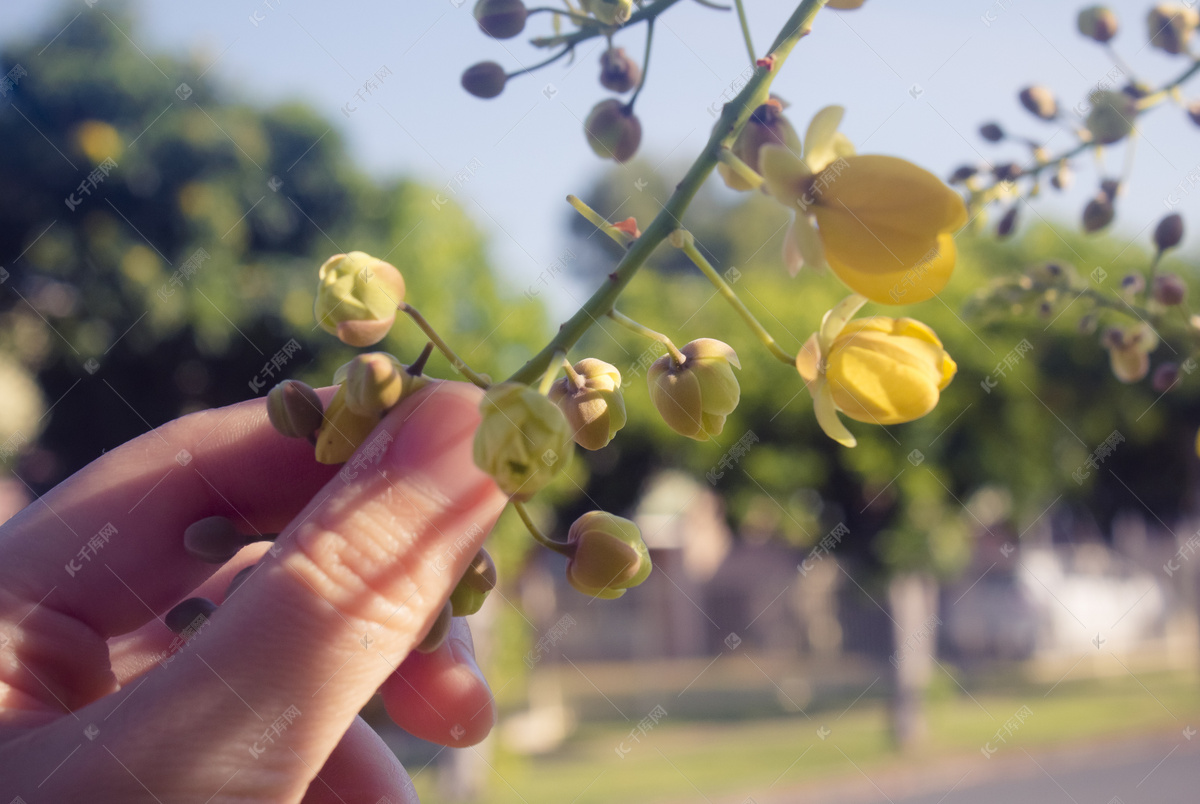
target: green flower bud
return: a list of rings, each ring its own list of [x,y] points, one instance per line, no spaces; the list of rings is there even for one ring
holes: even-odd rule
[[[344,383],[338,389],[325,412],[324,420],[318,433],[315,448],[315,456],[317,461],[324,464],[342,464],[350,458],[359,445],[363,443],[382,417],[382,411],[367,415],[356,413],[350,409],[347,403],[347,389]]]
[[[1136,101],[1124,92],[1098,91],[1091,94],[1092,108],[1086,120],[1086,127],[1096,141],[1102,144],[1109,144],[1119,141],[1132,132],[1137,113]]]
[[[597,104],[591,111],[585,123],[585,133],[589,145],[598,156],[615,160],[618,164],[625,162],[635,154],[640,144],[642,133],[640,121],[624,103],[618,99],[608,99]]]
[[[414,649],[421,653],[431,653],[437,650],[444,642],[449,633],[452,622],[453,611],[452,605],[448,600],[439,613],[423,639]]]
[[[315,390],[306,384],[295,380],[285,380],[272,388],[267,397],[267,407],[268,417],[273,427],[284,436],[294,438],[307,438],[316,432],[320,426],[323,418],[323,405]]]
[[[740,388],[731,367],[741,368],[734,349],[719,340],[703,338],[688,343],[680,350],[686,361],[680,366],[669,353],[657,360],[647,372],[651,400],[666,423],[677,433],[701,441],[721,433],[726,418],[736,407],[740,399]]]
[[[759,173],[759,149],[764,145],[780,145],[799,156],[802,151],[800,139],[792,125],[783,114],[783,104],[778,98],[771,98],[756,108],[731,147],[731,152],[752,169]],[[752,189],[749,183],[728,166],[722,163],[716,167],[726,185],[732,189],[742,191]]]
[[[980,129],[980,134],[987,142],[999,142],[1005,138],[1005,131],[996,123],[993,122],[982,125]]]
[[[1175,247],[1181,242],[1183,235],[1183,223],[1181,215],[1174,213],[1161,218],[1154,232],[1154,241],[1158,251],[1162,252]]]
[[[1181,304],[1186,297],[1187,286],[1178,275],[1166,273],[1160,273],[1154,277],[1152,292],[1154,300],[1166,306],[1175,306]]]
[[[1043,120],[1053,120],[1057,115],[1058,109],[1056,100],[1051,90],[1042,86],[1031,86],[1021,90],[1019,97],[1021,103],[1028,111]]]
[[[585,12],[590,13],[599,20],[608,25],[621,26],[628,20],[632,13],[633,5],[632,0],[581,0],[581,5]]]
[[[520,383],[505,382],[489,387],[480,405],[482,418],[474,439],[474,460],[476,465],[492,476],[501,490],[518,500],[527,500],[548,484],[565,465],[572,439],[570,426],[557,406],[534,389]]]
[[[579,377],[578,383],[570,377],[560,378],[551,388],[549,399],[559,406],[574,433],[574,441],[587,450],[597,450],[605,447],[625,424],[627,419],[625,405],[620,390],[621,374],[613,365],[594,358],[585,358],[572,367]]]
[[[486,550],[481,549],[476,555],[455,588],[450,597],[454,617],[462,617],[472,615],[479,611],[491,590],[495,587],[497,579],[496,568],[494,562]]]
[[[390,264],[359,251],[330,257],[319,269],[319,284],[314,313],[321,327],[350,346],[363,347],[373,345],[384,338],[394,322],[398,305],[405,299],[405,282],[399,271]]]
[[[1086,232],[1095,232],[1108,226],[1112,221],[1115,215],[1115,210],[1112,202],[1105,194],[1101,194],[1090,201],[1085,207],[1083,215],[1083,226]]]
[[[508,76],[503,67],[497,63],[490,60],[473,65],[465,70],[461,78],[461,85],[469,94],[486,100],[500,95],[505,87]]]
[[[422,376],[418,370],[415,375],[394,356],[383,352],[361,354],[337,369],[333,378],[335,383],[344,384],[346,389],[346,405],[354,413],[364,416],[377,415],[394,407],[401,401],[430,382],[429,378]]]
[[[474,9],[474,15],[481,30],[488,36],[499,39],[507,39],[516,36],[524,29],[528,12],[521,0],[479,0]]]
[[[1080,11],[1078,17],[1078,28],[1081,34],[1099,43],[1105,43],[1114,38],[1118,30],[1118,21],[1114,12],[1103,6],[1091,6]]]
[[[208,563],[222,564],[230,560],[243,547],[250,543],[251,539],[240,532],[233,521],[223,516],[211,516],[193,523],[184,530],[184,548],[190,555]]]
[[[600,81],[601,85],[610,90],[619,93],[623,93],[630,90],[640,82],[642,75],[640,67],[630,58],[626,54],[623,48],[611,47],[601,55],[600,61],[601,67]]]
[[[1147,15],[1147,26],[1151,45],[1173,55],[1185,53],[1192,34],[1200,22],[1200,13],[1188,6],[1173,4],[1158,4]]]
[[[577,519],[569,528],[567,544],[573,552],[568,561],[566,573],[568,582],[581,593],[605,599],[619,598],[627,589],[639,585],[650,575],[652,568],[649,552],[638,528],[632,521],[601,511],[590,511]]]

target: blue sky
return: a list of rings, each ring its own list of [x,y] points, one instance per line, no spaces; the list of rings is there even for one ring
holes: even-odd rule
[[[511,68],[535,62],[543,56],[520,38],[499,42],[480,35],[471,14],[473,0],[363,0],[337,3],[312,0],[213,0],[203,3],[153,3],[135,2],[140,28],[128,32],[142,49],[192,55],[197,70],[189,83],[218,82],[249,100],[268,102],[300,97],[326,114],[365,168],[380,175],[411,174],[437,187],[472,165],[471,177],[452,194],[487,233],[496,264],[521,289],[555,261],[566,244],[567,193],[584,191],[605,166],[585,146],[581,123],[592,105],[609,94],[597,82],[600,42],[586,43],[570,65],[563,62],[510,83],[501,97],[486,102],[467,96],[457,83],[464,67],[489,58]],[[774,85],[792,105],[790,113],[801,132],[812,112],[831,102],[847,106],[843,129],[862,151],[901,155],[943,176],[960,163],[1022,157],[1016,145],[990,146],[974,133],[981,122],[994,118],[1058,151],[1073,142],[1068,129],[1034,120],[1017,104],[1016,90],[1029,83],[1045,83],[1070,108],[1116,72],[1110,55],[1075,32],[1076,3],[1014,0],[869,0],[863,10],[847,13],[823,12]],[[637,107],[645,131],[642,152],[671,175],[679,175],[700,149],[714,120],[709,110],[744,74],[747,59],[735,16],[683,0],[658,24],[648,83]],[[1117,230],[1124,238],[1145,241],[1170,198],[1191,222],[1200,210],[1200,192],[1188,192],[1200,179],[1200,134],[1178,107],[1168,105],[1145,118],[1131,181],[1119,206]],[[1114,44],[1142,78],[1160,82],[1186,65],[1146,46],[1145,2],[1113,2],[1124,27]],[[7,37],[52,37],[62,4],[17,4],[5,10]],[[1098,182],[1094,168],[1083,163],[1072,192],[1035,201],[1036,215],[1074,221]],[[795,4],[781,0],[747,0],[754,42],[764,49]],[[111,0],[65,3],[68,16],[112,12]],[[641,60],[644,27],[618,34],[616,42]],[[382,69],[391,71],[365,103],[354,99],[366,79]],[[581,290],[560,285],[552,300],[564,308]],[[1121,171],[1123,145],[1105,154],[1110,174]],[[548,15],[535,15],[525,34],[548,32]]]

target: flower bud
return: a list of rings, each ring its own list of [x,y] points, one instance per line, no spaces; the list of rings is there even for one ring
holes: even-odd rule
[[[1094,232],[1107,227],[1112,221],[1115,215],[1114,207],[1111,200],[1101,194],[1090,201],[1085,207],[1082,220],[1085,231]]]
[[[642,74],[640,67],[630,58],[626,54],[623,48],[611,47],[601,55],[600,62],[601,66],[600,81],[601,85],[614,92],[621,93],[628,92],[640,82]]]
[[[800,140],[793,127],[783,113],[783,104],[778,98],[771,98],[756,108],[731,147],[731,152],[753,170],[759,173],[759,149],[765,145],[776,145],[784,147],[797,156],[802,152]],[[727,165],[720,163],[717,169],[726,185],[732,189],[742,191],[752,189],[751,185]]]
[[[405,398],[429,383],[429,379],[418,372],[414,375],[392,355],[381,352],[361,354],[339,368],[334,375],[334,383],[344,383],[346,390],[346,404],[351,411],[362,416],[378,415],[392,408]]]
[[[1016,163],[1010,162],[996,165],[993,169],[993,174],[998,181],[1005,182],[1009,182],[1014,181],[1022,175],[1023,171],[1020,165]]]
[[[307,438],[317,431],[323,419],[323,405],[315,390],[306,384],[295,380],[285,380],[278,384],[268,393],[267,400],[268,417],[273,427],[284,436],[294,438]]]
[[[461,78],[461,84],[464,89],[473,96],[485,99],[489,99],[500,95],[505,87],[508,76],[504,68],[498,63],[491,61],[485,61],[473,65],[465,70]]]
[[[1111,202],[1115,200],[1121,189],[1120,181],[1116,179],[1106,178],[1101,181],[1100,186],[1100,193]]]
[[[485,549],[481,549],[476,555],[451,594],[450,599],[455,617],[463,617],[477,613],[486,599],[488,594],[496,586],[497,576],[495,563]]]
[[[1145,279],[1140,273],[1131,273],[1123,277],[1120,284],[1121,291],[1129,296],[1133,296],[1142,292],[1145,287]]]
[[[1090,100],[1092,107],[1086,120],[1085,125],[1095,141],[1102,144],[1114,143],[1126,137],[1133,129],[1137,111],[1135,100],[1123,92],[1105,91],[1097,91],[1092,93]]]
[[[978,168],[970,165],[966,165],[956,168],[949,178],[948,183],[952,185],[961,184],[978,174]]]
[[[670,428],[679,434],[701,441],[721,433],[726,418],[736,407],[740,399],[740,388],[731,368],[741,368],[735,352],[729,345],[715,339],[703,338],[688,343],[680,350],[686,361],[680,366],[670,354],[657,359],[647,372],[651,401]]]
[[[208,563],[222,564],[230,560],[239,550],[250,542],[247,536],[240,533],[233,521],[223,516],[211,516],[193,523],[184,530],[184,548],[190,555]]]
[[[575,364],[573,368],[578,377],[578,382],[570,376],[561,378],[552,385],[549,397],[561,410],[573,431],[575,442],[585,449],[596,450],[603,448],[626,423],[626,408],[620,391],[621,377],[619,371],[609,363],[593,358],[587,358]]]
[[[1183,235],[1183,223],[1181,215],[1176,212],[1161,219],[1154,232],[1154,241],[1159,253],[1175,247],[1181,242]]]
[[[1021,90],[1019,97],[1021,104],[1032,114],[1044,120],[1053,120],[1057,115],[1058,111],[1057,102],[1051,90],[1043,86],[1031,86]]]
[[[1186,52],[1188,43],[1200,20],[1200,13],[1189,6],[1174,4],[1159,4],[1148,13],[1147,23],[1150,45],[1170,54],[1175,55]]]
[[[1069,188],[1072,182],[1072,172],[1067,160],[1061,160],[1058,165],[1055,172],[1050,180],[1050,184],[1057,190],[1064,190]]]
[[[392,265],[360,251],[330,257],[319,269],[319,283],[314,312],[320,326],[348,345],[362,347],[373,345],[384,338],[394,322],[398,305],[404,300],[405,282],[399,271]]]
[[[577,519],[569,529],[567,543],[573,554],[568,560],[566,573],[568,582],[581,593],[604,599],[619,598],[629,588],[640,584],[651,574],[652,564],[648,549],[635,522],[601,511],[590,511]]]
[[[991,122],[981,126],[980,131],[981,136],[988,142],[998,142],[1004,139],[1005,134],[1002,128],[997,123]]]
[[[521,0],[479,0],[474,7],[474,15],[481,30],[488,36],[499,39],[507,39],[518,35],[525,27],[527,14],[527,10]]]
[[[1105,43],[1111,40],[1116,34],[1118,30],[1118,21],[1114,12],[1103,6],[1091,6],[1080,11],[1078,17],[1078,28],[1081,34],[1099,43]]]
[[[1004,238],[1010,236],[1015,228],[1018,214],[1018,206],[1012,206],[1001,218],[997,226],[997,237]]]
[[[624,103],[618,99],[608,99],[597,104],[591,111],[585,123],[585,133],[589,145],[598,156],[615,160],[618,164],[625,162],[635,154],[640,144],[642,133],[640,121]]]
[[[1159,339],[1152,327],[1144,321],[1124,328],[1111,327],[1106,330],[1102,339],[1102,344],[1109,352],[1111,369],[1115,377],[1120,381],[1127,384],[1137,382],[1144,378],[1149,372],[1149,354],[1156,349]]]
[[[1186,297],[1187,286],[1178,275],[1166,273],[1160,273],[1154,277],[1152,292],[1156,301],[1166,306],[1175,306],[1181,304]]]
[[[1187,113],[1192,123],[1200,127],[1200,100],[1197,100],[1190,103],[1187,107]]]
[[[590,13],[600,21],[608,25],[621,26],[631,17],[633,6],[632,0],[581,0],[581,5],[585,12]]]
[[[370,433],[382,418],[382,412],[366,415],[356,413],[347,406],[347,389],[344,383],[338,389],[326,410],[323,423],[318,433],[315,448],[315,456],[317,461],[324,464],[340,464],[348,460],[360,444],[364,442]]]
[[[448,601],[439,612],[422,641],[413,649],[421,653],[431,653],[435,651],[443,644],[449,633],[452,624],[453,610],[452,604]]]
[[[557,406],[534,389],[520,383],[504,382],[487,389],[480,407],[482,418],[474,439],[474,460],[476,465],[493,477],[501,490],[518,500],[526,500],[549,483],[566,464],[572,440],[570,425]]]
[[[1177,384],[1179,377],[1179,365],[1170,361],[1159,365],[1155,371],[1152,378],[1152,384],[1153,390],[1159,393],[1165,393],[1170,390]]]

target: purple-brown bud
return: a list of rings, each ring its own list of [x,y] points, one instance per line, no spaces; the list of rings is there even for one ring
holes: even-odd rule
[[[503,67],[498,63],[491,61],[484,61],[476,64],[466,69],[461,77],[461,84],[465,90],[473,96],[485,99],[493,98],[501,94],[505,87],[508,76]]]
[[[642,72],[637,63],[627,56],[623,48],[611,47],[602,54],[600,60],[601,67],[600,80],[601,85],[614,92],[621,93],[627,92],[636,86],[641,80]]]
[[[474,15],[481,30],[491,38],[506,39],[516,36],[524,29],[528,12],[521,0],[479,0],[474,9]]]
[[[1154,241],[1158,251],[1162,252],[1175,247],[1181,242],[1183,235],[1183,223],[1181,215],[1176,212],[1161,219],[1154,232]]]
[[[1187,296],[1187,286],[1178,275],[1166,273],[1159,273],[1154,279],[1152,291],[1153,297],[1157,302],[1166,306],[1175,306],[1181,304]]]
[[[624,103],[618,99],[608,99],[599,103],[593,108],[585,122],[585,132],[589,146],[598,156],[614,160],[619,163],[625,162],[635,154],[640,144],[642,133],[640,121]]]

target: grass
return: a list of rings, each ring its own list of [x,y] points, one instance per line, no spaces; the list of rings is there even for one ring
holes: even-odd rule
[[[485,804],[588,804],[617,801],[639,802],[696,800],[702,796],[749,796],[769,790],[775,793],[807,782],[960,756],[974,757],[1005,721],[1024,705],[1032,711],[1005,744],[993,741],[1001,752],[1181,728],[1200,719],[1200,678],[1191,671],[1063,682],[1050,690],[1049,685],[1009,685],[1003,692],[965,691],[944,674],[928,700],[929,741],[918,753],[899,755],[889,740],[886,699],[866,696],[849,707],[844,701],[835,708],[810,707],[808,713],[744,721],[707,721],[665,717],[636,743],[628,738],[633,723],[583,725],[554,755],[532,758],[500,754],[491,760]],[[433,772],[413,769],[422,801],[437,804]],[[629,751],[621,758],[616,750],[621,741]]]

